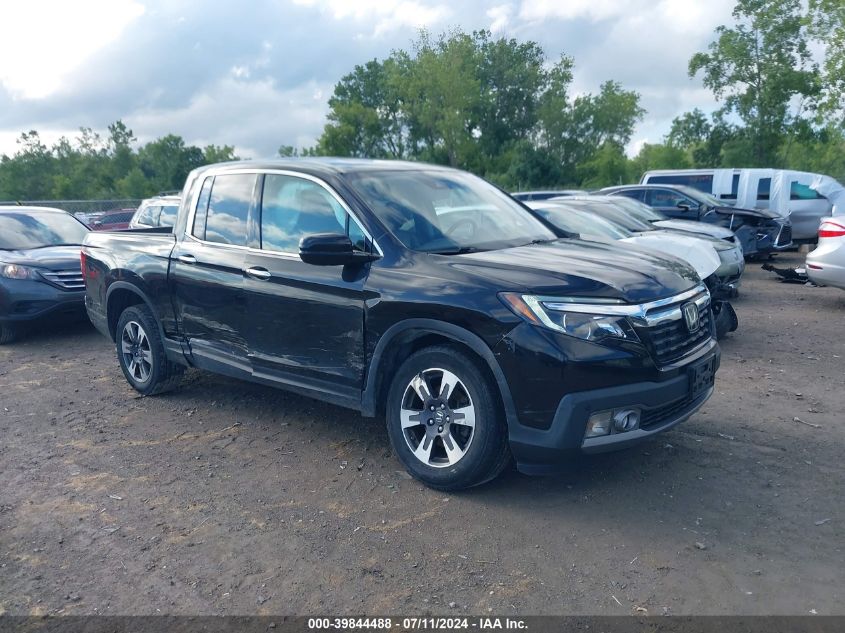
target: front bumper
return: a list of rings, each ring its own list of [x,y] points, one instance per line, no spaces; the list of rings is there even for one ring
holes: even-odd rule
[[[75,318],[84,316],[84,290],[63,290],[46,283],[37,281],[0,278],[0,322],[27,322],[53,318]]]
[[[545,474],[559,470],[569,458],[580,453],[596,453],[623,449],[639,443],[684,421],[701,408],[714,391],[713,386],[693,397],[689,368],[712,360],[714,373],[720,363],[719,346],[714,343],[687,360],[682,369],[666,380],[646,381],[567,394],[560,400],[550,426],[544,429],[512,424],[509,430],[511,450],[520,471],[529,474]],[[587,422],[591,414],[603,410],[630,407],[641,408],[641,427],[635,430],[588,439],[584,438]]]

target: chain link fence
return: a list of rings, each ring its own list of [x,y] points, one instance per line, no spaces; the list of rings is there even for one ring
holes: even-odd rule
[[[0,206],[36,206],[58,208],[74,215],[81,215],[90,216],[99,214],[107,211],[127,209],[136,209],[141,205],[142,199],[114,199],[110,200],[49,200],[27,201],[0,201]]]

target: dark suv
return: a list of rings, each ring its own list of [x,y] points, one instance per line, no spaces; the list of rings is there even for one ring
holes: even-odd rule
[[[538,474],[560,465],[570,453],[612,450],[635,443],[689,418],[711,395],[719,360],[708,291],[684,262],[603,244],[561,239],[517,202],[485,181],[457,170],[414,163],[333,159],[222,163],[190,174],[173,231],[155,228],[89,235],[82,252],[89,318],[116,343],[118,361],[129,383],[142,394],[156,394],[176,386],[185,365],[284,388],[359,411],[366,416],[385,415],[393,447],[411,475],[441,490],[468,487],[494,478],[513,456],[521,470]]]

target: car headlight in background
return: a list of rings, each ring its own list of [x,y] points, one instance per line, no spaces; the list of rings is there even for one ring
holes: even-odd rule
[[[16,264],[6,264],[0,263],[0,277],[11,279],[24,280],[39,280],[40,278],[36,269]]]
[[[500,298],[514,313],[533,324],[584,340],[595,342],[610,339],[638,341],[639,340],[627,317],[602,312],[614,312],[608,307],[622,305],[620,301],[589,298],[542,298],[531,295],[523,295],[516,293],[500,293]]]

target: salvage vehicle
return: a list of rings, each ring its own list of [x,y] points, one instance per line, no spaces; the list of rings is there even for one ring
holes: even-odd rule
[[[805,264],[806,274],[810,280],[817,285],[845,289],[845,215],[837,215],[822,221],[818,233],[818,245],[816,249],[807,254]]]
[[[10,343],[24,333],[29,325],[39,321],[61,322],[68,319],[84,317],[84,285],[80,268],[80,248],[89,230],[84,224],[63,210],[41,207],[8,206],[0,208],[0,344]]]
[[[616,197],[602,196],[590,196],[553,199],[548,202],[562,205],[563,209],[576,209],[594,214],[611,222],[638,236],[648,236],[655,238],[678,236],[704,243],[715,250],[721,263],[714,274],[718,284],[719,299],[725,299],[737,296],[745,266],[742,248],[738,243],[701,234],[696,235],[684,230],[658,227],[638,214],[634,214],[617,202]]]
[[[450,168],[406,162],[323,158],[223,163],[190,172],[174,228],[89,234],[82,251],[88,315],[98,329],[116,343],[117,360],[129,384],[142,395],[157,394],[176,387],[186,366],[287,389],[373,416],[384,415],[393,450],[411,475],[433,488],[448,490],[478,485],[495,477],[513,458],[521,471],[537,474],[557,469],[573,454],[607,451],[633,445],[689,418],[711,396],[720,359],[707,288],[690,267],[680,261],[595,242],[562,240],[514,199],[478,177]]]
[[[706,169],[656,170],[646,172],[641,179],[641,184],[659,184],[686,185],[713,196],[725,204],[742,208],[755,208],[768,209],[789,220],[792,225],[792,239],[797,244],[816,242],[819,222],[832,215],[845,213],[845,187],[834,179],[822,174],[779,169],[739,168]]]
[[[724,275],[725,268],[712,243],[692,236],[657,230],[638,233],[631,232],[624,227],[587,210],[579,209],[577,204],[568,204],[566,199],[525,203],[534,214],[548,223],[558,236],[629,245],[633,248],[659,252],[686,262],[695,269],[710,291],[715,324],[716,338],[720,339],[738,328],[738,316],[728,300],[732,295],[733,286],[719,276],[720,268]]]
[[[623,196],[639,200],[666,216],[672,218],[710,223],[725,227],[733,231],[740,241],[746,257],[767,257],[772,253],[793,248],[791,221],[769,210],[738,208],[724,204],[710,195],[689,187],[668,185],[625,185],[602,189],[598,193],[611,196]]]
[[[134,228],[172,227],[174,225],[180,203],[180,197],[177,195],[163,195],[148,199],[143,200],[141,204],[131,219],[129,227]]]

